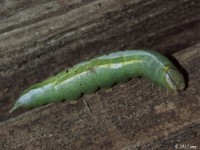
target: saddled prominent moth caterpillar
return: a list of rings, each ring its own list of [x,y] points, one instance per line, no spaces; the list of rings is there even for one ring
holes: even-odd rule
[[[122,51],[111,53],[108,55],[104,55],[76,65],[73,67],[60,73],[55,76],[48,79],[42,82],[32,86],[23,92],[20,97],[16,102],[13,108],[10,112],[20,107],[26,107],[28,108],[41,106],[48,103],[52,103],[59,102],[63,100],[75,100],[79,98],[82,94],[86,94],[93,93],[99,88],[109,87],[116,83],[124,82],[133,77],[143,76],[147,78],[158,85],[170,90],[177,91],[183,90],[185,86],[184,78],[179,72],[177,68],[173,64],[173,63],[160,53],[154,51],[144,50],[125,50],[127,51]]]

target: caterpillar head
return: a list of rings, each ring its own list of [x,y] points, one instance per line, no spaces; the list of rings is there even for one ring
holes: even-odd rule
[[[169,88],[175,91],[179,91],[184,90],[185,86],[185,82],[183,77],[181,73],[175,68],[170,68],[170,67],[166,69],[165,74],[166,80]]]

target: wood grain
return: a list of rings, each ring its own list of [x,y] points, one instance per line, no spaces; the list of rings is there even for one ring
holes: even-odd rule
[[[145,149],[173,149],[175,144],[188,144],[200,146],[199,142],[200,118],[199,107],[200,103],[199,88],[200,79],[199,74],[200,58],[199,54],[200,48],[200,0],[181,0],[173,1],[151,0],[131,0],[127,1],[117,0],[29,0],[1,0],[0,5],[0,106],[0,149],[68,149],[121,149],[125,150],[138,148]],[[178,51],[174,56],[178,61],[172,58],[175,63],[179,62],[180,66],[184,68],[185,75],[189,84],[187,90],[179,95],[168,93],[144,79],[134,79],[125,84],[117,85],[110,89],[102,89],[94,95],[85,95],[75,104],[62,103],[44,106],[27,112],[21,109],[12,114],[7,113],[22,90],[77,63],[113,51],[140,48],[153,49],[168,55]]]
[[[177,144],[188,144],[200,147],[200,96],[199,92],[200,90],[199,83],[200,69],[195,66],[200,66],[200,44],[180,52],[174,55],[189,75],[189,80],[187,89],[180,94],[167,93],[166,90],[160,89],[145,79],[133,79],[125,84],[120,84],[115,86],[111,89],[102,89],[96,93],[91,95],[85,95],[75,104],[70,104],[66,102],[56,104],[52,104],[31,110],[5,122],[0,124],[0,144],[0,149],[76,149],[137,149],[168,149],[173,148]]]
[[[135,49],[140,48],[153,49],[168,54],[198,43],[200,36],[199,32],[200,24],[199,22],[200,18],[199,0],[180,0],[174,1],[148,0],[132,0],[128,1],[112,0],[88,0],[84,1],[62,0],[57,1],[55,0],[32,0],[28,2],[24,0],[14,1],[16,0],[0,1],[0,82],[0,104],[1,108],[0,115],[0,122],[10,117],[7,113],[11,107],[11,103],[17,99],[21,91],[29,86],[57,73],[62,70],[72,66],[75,64],[93,57],[114,51],[128,49]]]

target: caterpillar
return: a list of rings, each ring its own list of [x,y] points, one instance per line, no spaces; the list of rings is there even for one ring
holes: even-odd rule
[[[110,87],[114,84],[121,82],[126,82],[131,78],[140,76],[145,77],[150,80],[156,84],[169,90],[176,91],[182,91],[185,87],[185,82],[183,76],[168,58],[159,53],[154,51],[144,50],[127,50],[125,51],[121,51],[115,52],[92,59],[78,64],[73,67],[58,74],[40,83],[34,85],[24,91],[16,102],[10,112],[20,107],[24,107],[29,108],[41,106],[45,104],[59,102],[65,100],[75,100],[79,98],[82,94],[90,94],[95,92],[99,88],[106,88]]]

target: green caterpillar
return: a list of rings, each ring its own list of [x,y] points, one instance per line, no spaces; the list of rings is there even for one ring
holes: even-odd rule
[[[59,102],[63,100],[75,100],[79,98],[82,94],[86,94],[93,93],[99,88],[103,88],[110,87],[115,83],[124,82],[133,77],[143,76],[147,78],[158,85],[170,90],[177,91],[183,90],[185,88],[185,84],[183,76],[179,72],[177,68],[164,56],[159,53],[154,51],[142,50],[125,50],[127,51],[122,51],[111,53],[108,55],[104,55],[76,65],[68,70],[66,70],[42,82],[32,86],[23,92],[20,97],[16,102],[13,108],[10,112],[20,107],[24,107],[28,108],[41,106],[48,103],[52,103]]]

